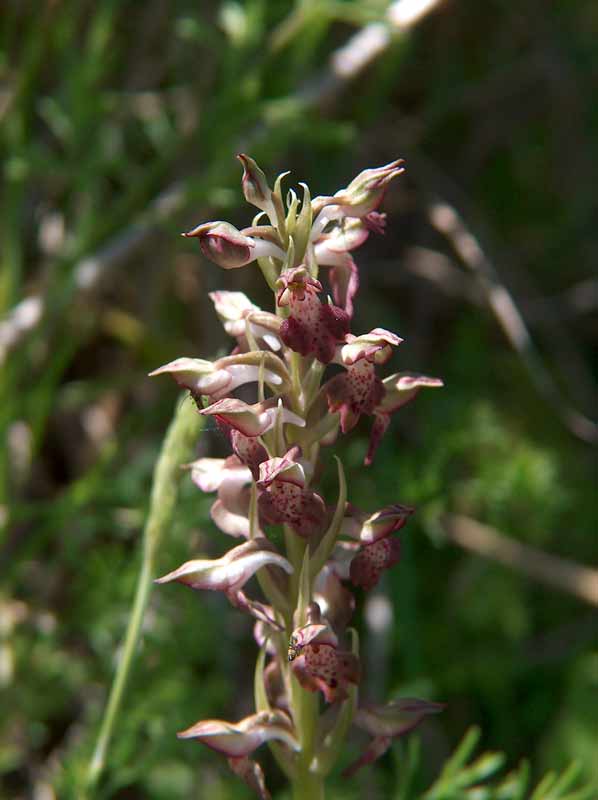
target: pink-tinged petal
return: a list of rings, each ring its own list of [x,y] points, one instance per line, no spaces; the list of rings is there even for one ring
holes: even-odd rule
[[[263,677],[266,692],[271,708],[276,709],[281,709],[286,712],[289,712],[289,698],[287,693],[287,689],[278,658],[272,658],[264,670]]]
[[[291,725],[286,715],[279,712],[260,712],[234,723],[214,719],[204,720],[177,734],[179,739],[196,739],[216,751],[234,758],[245,757],[266,742],[274,740],[283,742],[292,750],[297,751],[299,746],[292,731]]]
[[[231,481],[244,484],[251,480],[251,474],[248,468],[235,457],[230,457],[226,459],[210,458],[201,458],[185,466],[191,471],[191,479],[203,492],[210,493],[218,490],[224,482]]]
[[[342,363],[346,366],[350,366],[363,359],[376,364],[383,364],[392,356],[392,347],[400,345],[403,340],[395,334],[383,328],[376,328],[368,333],[357,336],[348,333],[346,343],[341,350]]]
[[[291,641],[294,647],[299,650],[308,645],[320,644],[327,645],[338,648],[338,639],[336,635],[327,624],[319,623],[311,623],[303,626],[294,630],[291,637]]]
[[[265,646],[267,654],[274,657],[277,653],[276,647],[273,641],[269,625],[261,620],[256,620],[253,630],[254,640],[260,649]]]
[[[279,480],[260,490],[258,498],[258,507],[261,519],[267,524],[289,524],[297,534],[303,537],[308,538],[320,530],[325,521],[325,508],[322,498],[314,492],[299,487],[291,482]]]
[[[280,338],[280,329],[283,321],[273,313],[262,311],[256,311],[248,315],[247,320],[251,333],[262,350],[269,349],[278,353],[282,348],[282,344]]]
[[[213,521],[220,530],[225,533],[236,538],[248,538],[250,534],[250,523],[248,515],[249,507],[249,492],[247,491],[243,496],[243,510],[236,511],[227,506],[221,499],[217,499],[212,505],[210,511],[210,516]]]
[[[191,476],[194,483],[205,492],[218,491],[218,498],[211,507],[210,514],[213,521],[223,532],[235,537],[249,537],[249,516],[250,493],[248,485],[252,477],[250,469],[239,460],[235,454],[225,459],[202,458],[188,465],[191,470]]]
[[[335,303],[347,313],[350,318],[353,314],[353,300],[359,288],[359,274],[357,266],[351,255],[347,252],[340,252],[331,251],[324,254],[321,248],[319,253],[317,244],[314,252],[319,265],[331,267],[329,277]]]
[[[283,422],[293,424],[301,427],[305,426],[305,421],[286,408],[279,409],[273,399],[251,405],[235,398],[225,398],[214,403],[199,412],[204,415],[213,416],[220,422],[233,427],[246,436],[252,437],[259,436],[271,429],[275,425],[277,413],[281,413]]]
[[[290,385],[290,377],[285,365],[278,356],[269,352],[248,352],[217,359],[214,363],[200,359],[180,358],[153,371],[150,375],[170,374],[181,387],[189,389],[195,398],[204,395],[217,399],[244,384],[258,381],[262,373],[265,382],[279,391],[284,391],[285,387]]]
[[[242,186],[244,195],[247,202],[266,212],[271,219],[275,218],[275,211],[272,199],[272,191],[269,186],[264,173],[252,158],[244,154],[238,154],[237,157],[243,167]]]
[[[227,371],[219,368],[211,362],[200,359],[182,357],[160,367],[148,374],[152,377],[163,374],[170,374],[178,385],[189,390],[194,396],[207,395],[229,389],[232,379]]]
[[[386,230],[386,214],[375,211],[372,211],[362,219],[369,231],[381,235],[385,234]]]
[[[441,712],[445,708],[445,704],[428,701],[415,698],[401,698],[385,704],[366,704],[358,710],[354,721],[356,725],[374,736],[382,735],[394,738],[402,735],[413,728],[427,715]]]
[[[381,413],[391,414],[412,400],[422,388],[439,388],[445,386],[441,379],[413,373],[402,372],[390,376],[383,380],[384,390],[384,394],[378,409]]]
[[[361,548],[351,563],[350,570],[350,578],[353,584],[367,590],[372,589],[378,582],[383,571],[389,569],[399,561],[401,554],[401,548],[400,539],[392,536],[387,536]]]
[[[346,371],[335,376],[326,384],[326,392],[330,413],[340,412],[340,424],[342,432],[346,433],[354,428],[362,414],[372,414],[384,395],[382,381],[376,376],[374,364],[365,359],[361,359],[346,369]]]
[[[437,378],[411,373],[395,373],[382,381],[383,392],[382,396],[374,411],[374,422],[370,436],[370,442],[364,464],[367,466],[371,465],[380,442],[390,423],[391,414],[415,398],[421,388],[435,388],[444,386],[442,380]]]
[[[359,540],[364,544],[371,544],[399,530],[405,526],[411,515],[415,512],[415,508],[399,504],[395,504],[386,507],[369,516],[364,522],[359,535]]]
[[[231,429],[231,445],[235,454],[239,459],[250,471],[254,479],[258,480],[260,464],[268,459],[268,454],[265,448],[259,441],[257,437],[250,437],[246,436],[237,430]]]
[[[351,592],[344,587],[331,563],[327,563],[322,569],[315,580],[313,594],[315,600],[321,608],[322,615],[334,630],[343,631],[346,627],[350,620],[355,608],[355,600]],[[347,579],[349,568],[347,565]]]
[[[349,318],[346,312],[336,306],[326,303],[321,303],[316,294],[322,290],[321,284],[310,276],[305,266],[299,266],[283,273],[277,283],[278,288],[277,303],[282,306],[289,306],[289,317],[282,322],[280,330],[280,338],[288,347],[304,356],[312,354],[323,363],[329,363],[333,358],[338,344],[343,341],[349,329]]]
[[[248,345],[246,338],[246,330],[248,325],[252,335],[262,350],[280,351],[281,347],[279,336],[281,319],[274,314],[260,310],[242,292],[216,291],[209,294],[210,298],[214,304],[216,312],[227,333],[237,339],[242,353],[252,349]]]
[[[184,583],[194,589],[202,589],[229,592],[238,590],[263,566],[278,566],[289,574],[293,573],[293,567],[284,557],[277,553],[267,540],[260,538],[245,543],[234,548],[219,559],[209,560],[193,560],[185,563],[179,568],[156,580],[156,583],[165,583],[173,581]]]
[[[357,711],[354,721],[356,725],[369,733],[374,737],[360,758],[353,763],[343,772],[343,777],[351,777],[357,770],[381,757],[389,748],[393,740],[402,736],[413,730],[427,715],[440,712],[445,708],[444,704],[434,703],[422,700],[402,698],[384,705],[365,705]]]
[[[227,592],[227,597],[233,606],[242,611],[248,613],[257,620],[269,626],[273,629],[280,632],[284,630],[284,626],[276,621],[274,612],[271,606],[262,603],[258,601],[252,600],[240,589],[235,591]]]
[[[349,683],[357,684],[359,680],[359,661],[353,653],[338,650],[333,646],[325,644],[309,644],[301,649],[300,653],[292,662],[291,667],[299,683],[306,689],[310,691],[322,691],[326,701],[331,702],[344,699],[347,695],[347,687]]]
[[[343,778],[350,778],[360,769],[375,761],[385,754],[392,744],[392,737],[388,736],[376,736],[370,742],[360,757],[349,765],[342,773]]]
[[[231,757],[227,760],[232,771],[245,782],[247,786],[255,792],[261,800],[271,800],[271,796],[266,787],[264,774],[260,765],[256,762],[246,757],[236,758]]]
[[[370,466],[372,463],[378,447],[390,423],[390,414],[382,413],[376,410],[370,436],[370,440],[367,453],[364,462],[365,466]]]
[[[267,488],[271,483],[277,479],[281,479],[294,484],[302,488],[305,486],[306,479],[304,469],[299,460],[301,453],[299,446],[294,446],[282,457],[275,457],[267,460],[260,464],[258,488]]]
[[[308,268],[304,265],[300,265],[282,272],[276,283],[277,292],[276,299],[278,307],[286,307],[295,303],[303,302],[307,296],[314,296],[322,291],[322,286],[320,282],[311,276]]]
[[[221,291],[215,291],[208,294],[214,304],[216,312],[225,330],[230,336],[237,337],[243,336],[245,332],[245,322],[247,315],[254,311],[259,311],[259,308],[253,304],[245,294],[241,292]]]
[[[274,387],[280,392],[284,392],[292,384],[286,365],[279,356],[269,351],[259,351],[253,350],[248,352],[238,353],[221,358],[214,362],[215,368],[225,370],[232,376],[234,383],[233,389],[240,384],[259,380],[261,371],[265,382]]]
[[[354,558],[360,550],[360,546],[358,542],[354,542],[336,541],[332,554],[327,564],[337,577],[341,580],[350,580],[350,566]]]
[[[297,460],[299,449],[294,447],[283,457],[270,459],[260,464],[260,476],[257,485],[259,493],[258,498],[258,507],[262,520],[268,524],[289,524],[300,536],[309,537],[319,529],[325,521],[325,508],[322,498],[316,493],[305,487],[305,475],[302,466]]]
[[[332,253],[344,253],[359,248],[368,238],[371,228],[366,224],[366,220],[354,218],[345,218],[340,220],[338,224],[334,225],[330,231],[322,234],[316,242],[314,247],[316,260],[319,265],[329,265],[328,259]]]

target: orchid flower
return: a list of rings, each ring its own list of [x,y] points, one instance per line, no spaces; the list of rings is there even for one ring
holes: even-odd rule
[[[338,497],[327,505],[318,482],[323,471],[318,455],[340,434],[349,434],[363,416],[373,417],[371,440],[364,462],[369,465],[393,414],[415,397],[421,388],[442,386],[442,380],[402,371],[385,378],[381,371],[403,339],[380,326],[358,336],[349,330],[360,281],[354,254],[371,233],[384,234],[386,218],[378,209],[391,182],[404,171],[401,159],[362,172],[341,191],[312,199],[308,187],[282,193],[282,173],[271,188],[264,172],[249,155],[240,154],[244,198],[260,211],[250,226],[239,230],[223,220],[200,224],[183,236],[198,239],[202,254],[225,270],[257,264],[273,294],[272,311],[263,311],[240,291],[215,291],[209,295],[226,332],[233,340],[232,353],[212,361],[191,357],[176,358],[150,374],[169,374],[194,400],[199,413],[214,420],[227,439],[232,453],[226,458],[203,457],[186,466],[200,491],[217,494],[209,514],[220,531],[241,541],[219,557],[193,557],[156,581],[161,584],[181,583],[196,591],[221,591],[234,607],[252,616],[259,653],[255,673],[255,712],[235,723],[212,719],[196,722],[178,737],[193,739],[226,756],[231,769],[264,800],[270,797],[262,769],[251,754],[266,742],[292,786],[294,800],[323,800],[325,778],[338,760],[351,721],[374,737],[361,757],[345,770],[348,775],[377,758],[398,738],[443,707],[425,700],[396,700],[387,705],[357,704],[361,671],[357,633],[348,627],[357,601],[352,587],[368,592],[401,557],[401,533],[416,509],[399,503],[372,512],[357,509],[349,503],[342,464],[338,461]],[[246,400],[235,395],[242,386]]]

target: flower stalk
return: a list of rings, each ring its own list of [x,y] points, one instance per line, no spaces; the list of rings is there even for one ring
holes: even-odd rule
[[[260,765],[249,756],[266,742],[292,786],[294,800],[323,800],[325,778],[338,761],[352,721],[374,738],[349,772],[368,764],[440,706],[421,700],[395,700],[383,708],[358,704],[360,669],[358,635],[348,625],[356,601],[346,583],[368,590],[400,559],[400,532],[415,509],[398,504],[376,511],[362,511],[350,505],[342,462],[337,457],[338,495],[331,503],[319,493],[320,455],[341,435],[350,433],[363,415],[374,418],[365,464],[370,465],[393,414],[425,388],[442,386],[441,379],[403,372],[382,379],[379,372],[403,339],[381,327],[356,336],[349,331],[360,277],[352,253],[373,233],[384,233],[385,215],[377,211],[390,182],[403,172],[402,160],[362,172],[344,189],[331,196],[311,197],[308,187],[301,183],[302,192],[289,191],[283,201],[282,182],[288,173],[279,175],[272,190],[263,171],[250,156],[241,155],[243,192],[247,201],[261,210],[252,225],[240,231],[223,220],[200,224],[184,236],[198,240],[202,254],[224,269],[237,269],[256,262],[273,294],[273,311],[262,311],[240,292],[214,292],[210,296],[227,333],[235,340],[232,354],[213,362],[183,356],[155,370],[152,375],[168,374],[190,393],[200,416],[211,416],[229,440],[232,453],[227,459],[202,458],[190,465],[192,479],[202,491],[218,493],[210,515],[222,532],[239,540],[219,558],[187,561],[157,581],[182,583],[194,590],[222,591],[234,606],[254,618],[254,635],[260,648],[254,677],[255,714],[232,724],[218,719],[196,722],[178,736],[199,741],[227,757],[230,768],[264,800],[270,797]],[[241,400],[236,393],[240,386],[253,386],[254,401]],[[255,576],[263,597],[248,596],[245,586]]]

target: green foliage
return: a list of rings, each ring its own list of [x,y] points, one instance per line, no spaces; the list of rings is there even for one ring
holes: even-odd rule
[[[559,775],[554,772],[547,773],[535,786],[532,782],[528,763],[524,761],[519,767],[502,778],[497,775],[505,763],[504,754],[497,752],[488,752],[476,757],[472,756],[480,738],[480,730],[472,727],[466,734],[456,751],[445,761],[440,774],[431,787],[421,796],[421,800],[526,800],[591,800],[596,790],[596,786],[584,785],[580,779],[582,770],[579,764],[574,762]]]

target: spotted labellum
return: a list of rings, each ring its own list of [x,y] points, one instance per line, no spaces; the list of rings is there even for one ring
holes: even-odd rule
[[[387,218],[378,209],[390,184],[405,170],[401,160],[361,172],[343,190],[312,199],[307,185],[283,195],[281,174],[271,188],[264,172],[250,156],[241,155],[243,196],[260,211],[251,225],[240,230],[224,221],[202,223],[183,235],[198,241],[200,254],[224,269],[259,268],[273,294],[272,310],[262,310],[240,291],[215,291],[210,294],[217,315],[231,340],[231,353],[212,362],[192,355],[177,358],[151,372],[153,376],[169,375],[195,402],[198,413],[213,420],[231,446],[227,458],[202,457],[187,466],[194,484],[203,492],[215,494],[209,515],[224,535],[214,557],[195,556],[156,581],[161,584],[180,583],[195,591],[220,591],[235,608],[252,617],[259,652],[255,672],[255,712],[239,721],[203,720],[190,725],[178,737],[194,740],[225,756],[232,771],[263,799],[270,797],[263,771],[253,754],[265,743],[292,786],[294,800],[324,798],[324,780],[342,757],[344,741],[351,723],[371,736],[364,753],[344,770],[349,776],[382,755],[394,742],[443,706],[426,700],[394,698],[385,706],[359,700],[361,666],[357,633],[349,625],[359,592],[372,590],[401,557],[403,530],[416,509],[399,503],[377,510],[362,511],[349,504],[343,466],[338,458],[338,497],[328,500],[317,485],[324,472],[319,455],[369,416],[371,436],[364,463],[369,466],[394,414],[425,388],[442,387],[442,380],[406,371],[384,376],[381,371],[403,339],[382,327],[354,335],[350,329],[361,277],[353,254],[371,235],[383,235]]]

